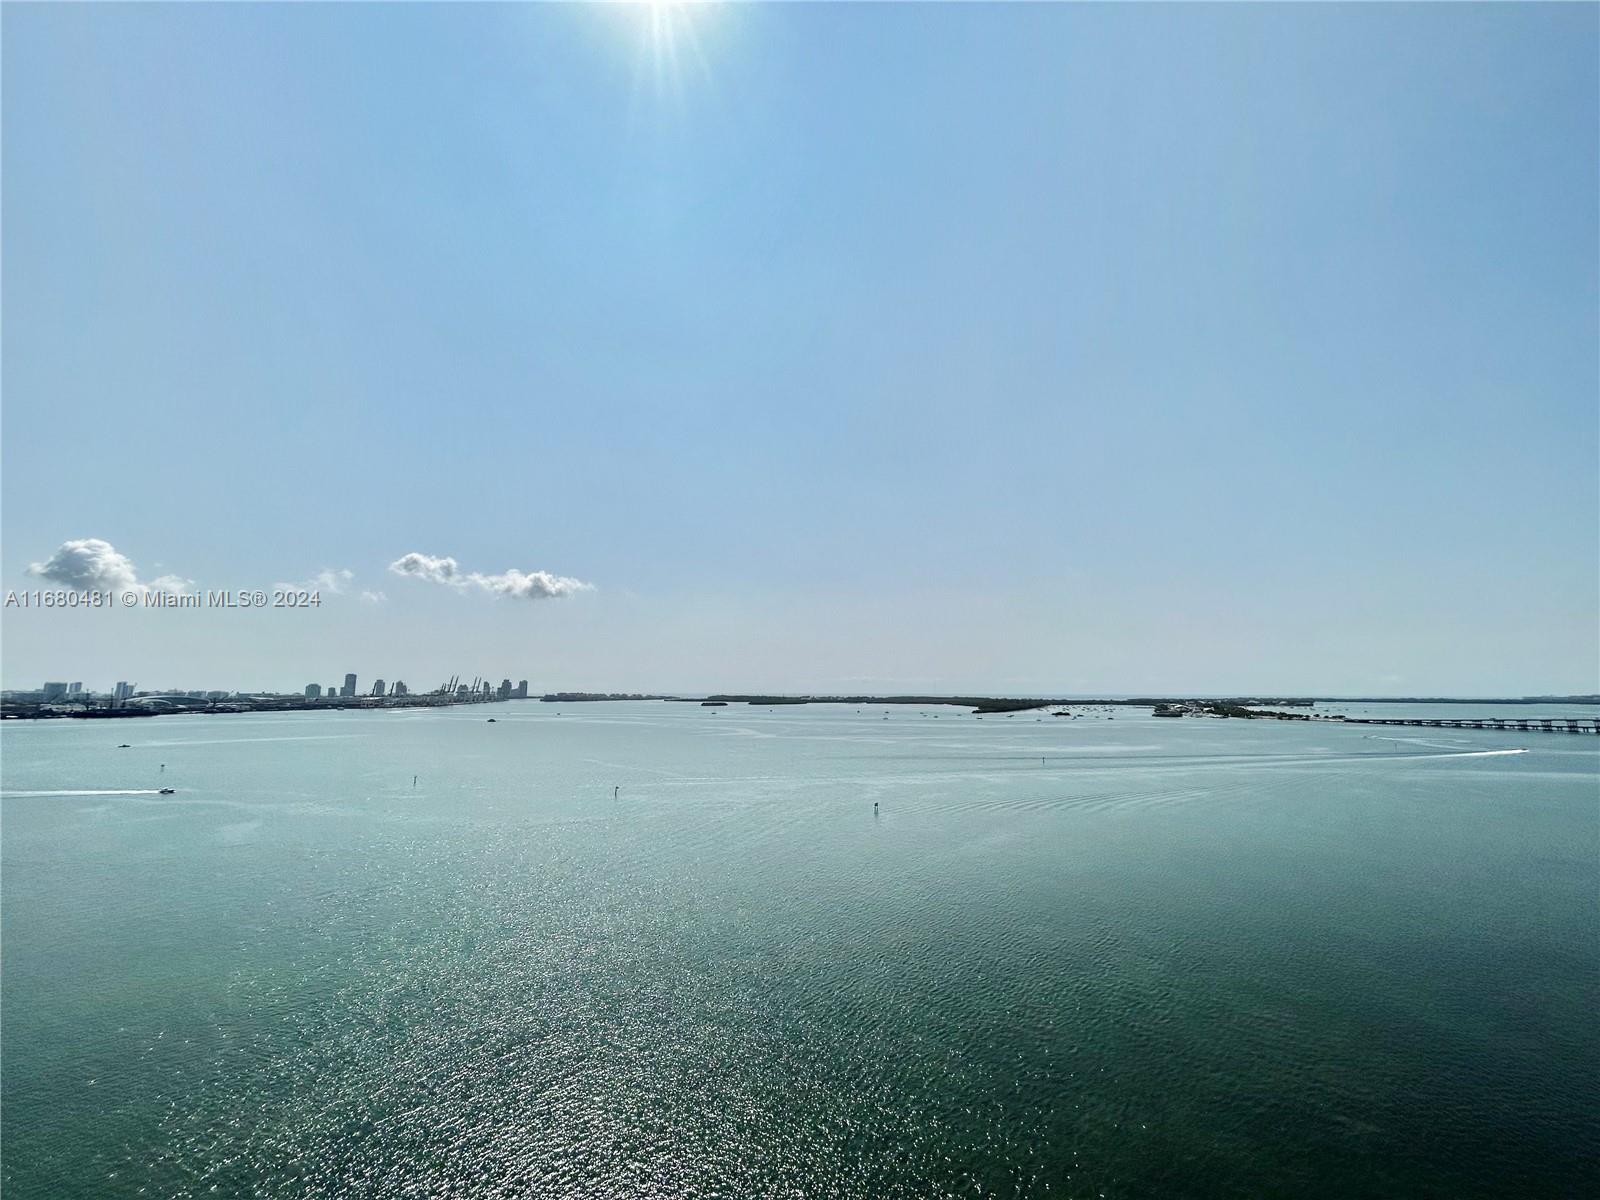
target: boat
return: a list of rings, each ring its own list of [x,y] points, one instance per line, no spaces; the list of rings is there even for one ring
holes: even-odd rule
[[[487,721],[489,723],[496,723],[497,719],[495,718],[488,718]]]
[[[130,744],[122,743],[124,744],[119,744],[117,748],[131,748]]]
[[[175,794],[175,789],[168,787],[159,789],[159,794],[164,795],[168,795]]]

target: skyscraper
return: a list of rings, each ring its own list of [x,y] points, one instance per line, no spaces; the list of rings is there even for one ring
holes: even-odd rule
[[[60,700],[66,696],[68,684],[65,682],[47,681],[43,688],[43,701]]]
[[[344,678],[344,684],[339,694],[344,697],[354,697],[356,693],[357,677],[355,673],[347,673]]]
[[[320,685],[314,683],[306,685],[304,691],[305,698],[320,698],[322,693],[322,689]]]
[[[124,681],[120,681],[116,683],[113,692],[113,700],[119,702],[129,698],[133,693],[135,685]]]
[[[502,680],[497,691],[497,697],[501,700],[506,700],[510,698],[512,691],[512,685],[510,680],[507,678]]]
[[[525,679],[518,682],[513,694],[513,698],[526,700],[528,697],[528,681]]]
[[[385,691],[386,685],[384,680],[380,678],[375,681],[370,694],[375,697],[382,697],[386,694]]]
[[[391,695],[396,696],[404,696],[408,694],[408,689],[406,685],[403,681],[396,681],[391,690]]]

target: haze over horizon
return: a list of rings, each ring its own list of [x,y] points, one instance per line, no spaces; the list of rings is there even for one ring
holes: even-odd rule
[[[3,590],[82,586],[196,592],[313,585],[325,601],[315,611],[5,610],[0,675],[9,689],[55,679],[287,691],[354,672],[429,688],[455,671],[526,677],[536,691],[1525,696],[1600,692],[1600,10],[1586,6],[708,7],[668,12],[569,6],[6,6],[3,21]]]

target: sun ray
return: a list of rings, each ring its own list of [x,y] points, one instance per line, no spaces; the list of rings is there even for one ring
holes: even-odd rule
[[[710,83],[710,67],[700,41],[697,27],[714,5],[694,0],[640,0],[631,6],[638,9],[639,46],[636,67],[635,94],[646,77],[657,98],[668,97],[679,103],[684,98],[685,73],[691,66],[698,74],[702,83]]]

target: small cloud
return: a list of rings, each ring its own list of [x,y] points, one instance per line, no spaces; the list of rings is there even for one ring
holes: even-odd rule
[[[274,584],[275,589],[287,591],[309,591],[339,595],[346,591],[355,578],[353,572],[347,569],[325,568],[306,580],[297,582],[279,582]]]
[[[593,585],[573,578],[559,576],[543,571],[525,573],[513,568],[496,575],[473,574],[466,577],[470,583],[498,595],[521,599],[560,598],[593,589]]]
[[[459,582],[457,561],[449,557],[435,557],[411,551],[389,565],[390,572],[422,579],[433,583],[452,584]]]
[[[64,542],[48,560],[29,564],[28,573],[75,590],[142,593],[153,592],[182,593],[193,585],[193,581],[169,573],[147,582],[139,581],[134,563],[103,539],[85,538]]]
[[[593,589],[593,585],[577,579],[540,571],[527,572],[514,568],[495,574],[462,572],[455,558],[432,556],[412,551],[391,563],[389,569],[393,573],[463,590],[475,588],[500,597],[533,600],[565,597]]]
[[[318,588],[338,594],[342,594],[354,579],[354,573],[347,569],[336,570],[325,569],[313,577],[313,581]]]
[[[386,603],[388,598],[383,591],[379,591],[363,590],[360,594],[360,600],[364,603],[376,605]]]

